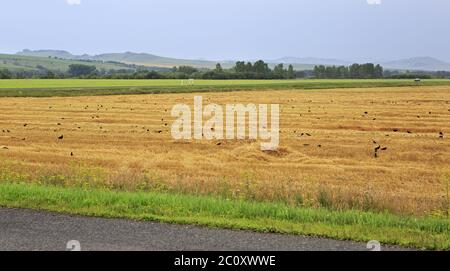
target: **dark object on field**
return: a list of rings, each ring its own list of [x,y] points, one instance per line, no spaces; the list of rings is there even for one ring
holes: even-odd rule
[[[323,146],[319,144],[318,147],[321,148]]]
[[[412,134],[412,132],[411,131],[407,131],[408,134]]]
[[[377,144],[378,143],[374,140],[373,139],[373,144]]]
[[[9,150],[9,148],[5,146],[6,147],[1,148],[4,150]]]
[[[219,146],[222,145],[222,144],[223,143],[219,142],[215,145]]]
[[[156,132],[160,134],[164,131],[160,130],[158,131]]]
[[[443,132],[439,132],[439,136],[442,140],[444,137],[444,133]]]
[[[378,155],[379,151],[386,151],[387,149],[387,147],[381,147],[381,145],[379,145],[379,146],[375,148],[374,153],[374,157],[377,158],[378,158],[379,154]]]
[[[398,132],[400,130],[396,129],[393,129],[393,132]]]
[[[62,135],[57,138],[60,140],[64,139],[64,135]]]
[[[70,155],[73,157],[74,155],[72,151]]]
[[[369,113],[367,111],[363,113],[366,115]]]
[[[309,137],[311,137],[311,134],[307,133],[305,134]]]
[[[29,124],[25,124],[23,126],[25,127]]]

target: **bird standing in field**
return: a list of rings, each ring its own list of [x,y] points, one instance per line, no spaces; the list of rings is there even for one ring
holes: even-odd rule
[[[62,135],[57,138],[60,140],[64,139],[64,135]]]

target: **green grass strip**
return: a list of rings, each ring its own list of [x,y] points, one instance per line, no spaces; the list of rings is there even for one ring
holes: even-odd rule
[[[11,208],[25,208],[71,214],[111,218],[122,218],[145,221],[156,221],[168,223],[190,224],[221,228],[250,230],[254,231],[305,235],[366,242],[372,240],[377,240],[386,244],[392,244],[426,249],[443,250],[450,250],[450,220],[439,218],[422,218],[402,217],[384,213],[383,214],[357,211],[332,211],[324,209],[302,208],[272,203],[260,203],[244,201],[231,201],[218,198],[147,192],[122,192],[94,189],[68,188],[30,184],[21,184],[1,183],[0,188],[0,206]]]

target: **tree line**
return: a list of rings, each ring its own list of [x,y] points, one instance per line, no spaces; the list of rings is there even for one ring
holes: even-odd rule
[[[383,68],[378,64],[376,65],[372,63],[360,64],[355,64],[348,66],[330,66],[320,65],[314,67],[314,77],[318,79],[379,79],[384,77]]]
[[[44,79],[73,78],[98,79],[187,79],[191,78],[196,79],[292,79],[296,78],[296,72],[291,64],[287,68],[282,64],[277,64],[272,70],[268,64],[261,60],[252,63],[250,62],[237,61],[235,66],[229,69],[224,69],[219,62],[214,69],[201,69],[189,66],[180,66],[165,70],[155,70],[140,68],[133,70],[98,70],[94,65],[76,64],[69,65],[69,69],[64,72],[55,72],[38,65],[37,70],[31,71],[16,71],[0,70],[0,79],[23,78],[40,78]]]
[[[191,79],[220,79],[224,80],[231,79],[286,79],[305,78],[328,79],[377,79],[381,78],[402,79],[407,79],[420,78],[424,79],[439,78],[450,78],[450,72],[441,71],[435,72],[426,72],[414,71],[416,72],[384,70],[382,66],[371,63],[361,64],[355,64],[348,66],[332,66],[318,65],[312,70],[296,71],[292,65],[288,65],[286,69],[284,64],[275,65],[272,69],[267,62],[260,60],[253,63],[241,61],[236,62],[232,68],[224,69],[219,62],[214,69],[202,69],[190,66],[183,66],[175,67],[171,69],[163,68],[156,70],[152,68],[137,67],[136,69],[111,70],[97,69],[95,65],[75,64],[69,65],[68,71],[51,71],[39,65],[36,66],[37,70],[28,70],[12,71],[5,69],[0,69],[0,79],[20,79],[24,78],[51,79],[77,78],[84,79]]]

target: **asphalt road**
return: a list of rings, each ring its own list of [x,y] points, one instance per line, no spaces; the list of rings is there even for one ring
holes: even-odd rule
[[[129,250],[134,251],[202,251],[206,250],[211,251],[258,251],[262,250],[279,251],[308,251],[312,250],[329,251],[366,251],[366,244],[362,243],[288,235],[254,233],[246,231],[237,231],[205,228],[201,227],[165,224],[149,222],[140,222],[118,219],[108,219],[78,216],[65,215],[21,209],[0,209],[0,251],[15,251],[62,251],[67,250],[67,243],[71,240],[78,240],[83,251],[125,251]],[[402,248],[382,246],[382,250],[403,250]]]

